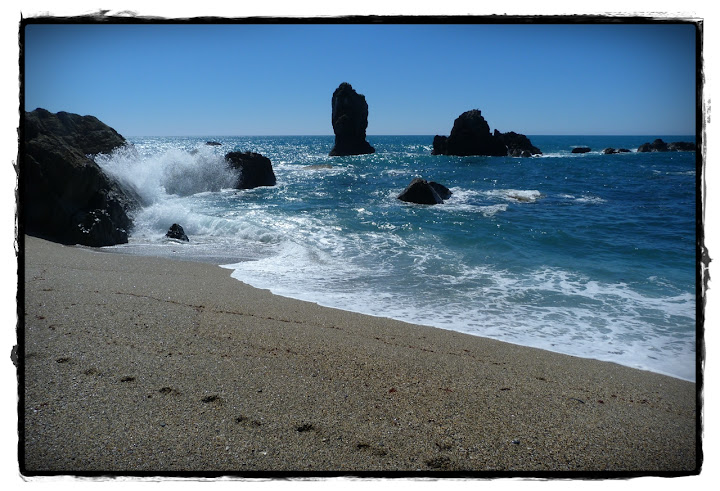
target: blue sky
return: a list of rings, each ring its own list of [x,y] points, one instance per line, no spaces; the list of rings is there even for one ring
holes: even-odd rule
[[[344,81],[366,96],[369,106],[368,134],[449,134],[454,119],[465,110],[480,108],[491,128],[528,134],[608,134],[687,135],[695,133],[695,27],[691,24],[523,25],[452,24],[308,25],[209,24],[205,25],[33,24],[25,25],[25,107],[94,115],[127,137],[158,135],[332,135],[330,100],[334,89]]]

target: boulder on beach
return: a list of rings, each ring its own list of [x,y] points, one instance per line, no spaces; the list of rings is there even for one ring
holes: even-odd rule
[[[139,206],[139,196],[107,175],[89,156],[103,153],[107,154],[126,144],[126,140],[112,128],[92,116],[85,116],[64,112],[52,113],[44,109],[39,108],[31,112],[26,112],[23,129],[23,144],[21,154],[21,221],[26,233],[62,243],[95,246],[104,246],[126,243],[132,223],[130,212]]]
[[[182,226],[176,223],[171,226],[165,236],[168,238],[189,242],[188,236],[186,235]]]
[[[571,153],[587,153],[591,151],[591,149],[590,147],[582,146],[580,147],[576,147],[572,149]]]
[[[332,110],[331,118],[335,139],[335,145],[328,155],[335,156],[361,155],[374,153],[375,149],[366,141],[366,132],[368,124],[368,105],[364,95],[357,93],[350,84],[343,82],[334,92],[331,100]]]
[[[496,130],[491,134],[489,125],[478,109],[473,109],[462,114],[455,120],[449,137],[436,135],[433,140],[432,155],[481,156],[506,156],[527,157],[543,153],[538,148],[533,146],[529,139],[524,135],[513,132],[502,133]]]
[[[262,186],[274,186],[276,183],[276,177],[274,173],[270,159],[260,154],[252,152],[230,152],[225,155],[225,158],[231,168],[239,171],[239,176],[235,188],[240,189],[250,189]]]
[[[411,182],[398,197],[398,199],[407,202],[422,204],[440,204],[444,203],[444,199],[448,199],[452,193],[447,187],[438,183],[419,178],[415,178]]]

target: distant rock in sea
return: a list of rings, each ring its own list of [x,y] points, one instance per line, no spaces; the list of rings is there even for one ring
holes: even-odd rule
[[[418,204],[441,204],[452,195],[451,191],[445,186],[435,182],[426,180],[419,178],[415,178],[398,197],[398,199],[406,202],[410,202]]]
[[[175,239],[183,241],[189,241],[188,235],[187,237],[182,226],[176,223],[170,227],[170,228],[166,234],[167,238]]]
[[[25,114],[21,168],[22,223],[26,233],[62,243],[95,246],[104,246],[126,243],[132,223],[129,213],[139,205],[140,199],[134,191],[123,186],[107,175],[102,170],[88,155],[106,154],[126,144],[126,140],[113,129],[92,116],[85,116],[64,112],[52,113],[44,109],[39,108]]]
[[[576,147],[572,149],[571,153],[587,153],[591,151],[591,149],[590,147],[582,146],[580,147]]]
[[[668,146],[669,151],[696,151],[697,147],[696,143],[690,142],[671,142]]]
[[[218,146],[223,145],[219,142],[215,141],[208,141],[207,140],[206,145],[211,146]]]
[[[542,155],[542,151],[533,145],[527,136],[510,131],[511,132],[501,133],[497,130],[494,130],[494,137],[504,143],[508,150],[508,156],[517,157],[530,157],[534,155]]]
[[[240,175],[234,188],[241,189],[250,189],[263,186],[274,186],[276,183],[276,177],[274,173],[270,159],[260,154],[252,152],[230,152],[224,156],[231,168],[238,170]]]
[[[603,154],[610,154],[625,153],[629,153],[630,151],[629,149],[625,149],[623,148],[617,149],[610,147],[603,150]]]
[[[334,156],[361,155],[374,153],[375,149],[366,141],[366,132],[368,124],[368,105],[364,96],[356,92],[350,84],[343,82],[334,92],[332,98],[332,113],[331,117],[335,138],[335,144],[329,155]]]
[[[691,142],[673,142],[668,144],[661,139],[657,139],[650,143],[645,143],[638,148],[637,152],[641,153],[646,152],[657,152],[680,151],[696,151],[697,145]]]
[[[528,157],[534,155],[543,154],[538,148],[533,146],[529,139],[524,135],[513,132],[502,133],[496,130],[492,134],[488,124],[478,108],[462,113],[455,121],[449,137],[436,135],[433,140],[432,155],[479,156],[505,156]]]

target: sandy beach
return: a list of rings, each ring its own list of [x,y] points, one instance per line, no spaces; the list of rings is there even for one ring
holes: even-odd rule
[[[612,364],[522,347],[459,333],[341,311],[280,297],[230,278],[230,271],[211,264],[116,254],[88,248],[64,246],[31,237],[25,237],[23,348],[20,361],[24,377],[24,397],[21,401],[21,471],[27,475],[97,473],[195,474],[312,473],[439,473],[450,470],[465,475],[529,472],[534,474],[574,472],[591,473],[692,474],[699,471],[696,390],[695,383]]]

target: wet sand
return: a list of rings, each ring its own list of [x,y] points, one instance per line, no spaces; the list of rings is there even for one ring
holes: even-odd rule
[[[331,309],[270,294],[230,278],[230,271],[207,263],[124,255],[61,245],[26,236],[24,279],[24,358],[24,400],[19,401],[25,433],[21,441],[21,471],[27,475],[99,473],[128,474],[295,475],[333,473],[348,475],[434,475],[447,470],[474,477],[529,472],[533,475],[559,475],[568,471],[601,475],[630,474],[697,473],[696,384],[622,366],[518,346],[459,333]]]

